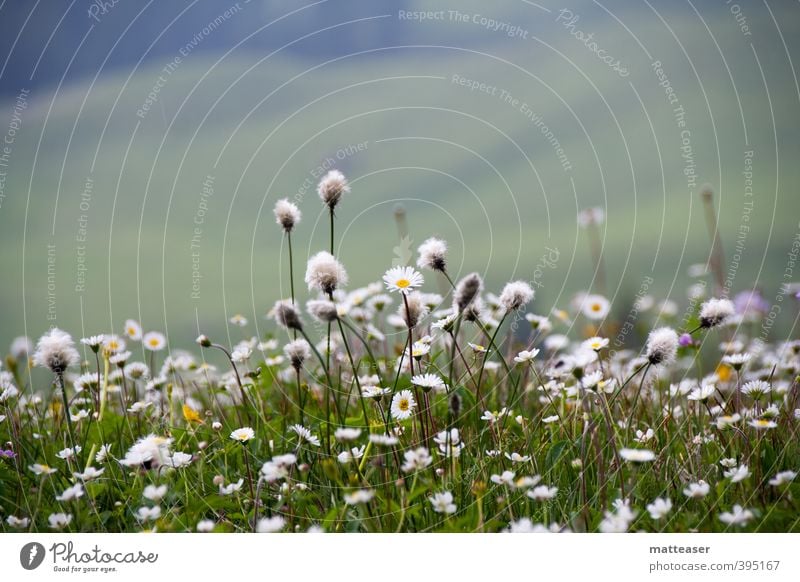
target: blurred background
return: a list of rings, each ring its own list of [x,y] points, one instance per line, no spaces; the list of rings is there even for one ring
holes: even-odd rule
[[[171,346],[188,346],[200,329],[217,337],[240,338],[241,330],[229,329],[228,318],[239,312],[265,332],[264,315],[277,298],[289,295],[285,240],[271,213],[276,199],[287,197],[299,204],[304,216],[294,235],[297,282],[303,275],[306,256],[327,247],[328,224],[314,187],[323,172],[335,167],[348,175],[353,189],[337,210],[337,252],[350,272],[351,289],[379,279],[386,268],[407,260],[425,238],[435,234],[450,242],[452,276],[481,271],[492,291],[514,277],[534,282],[536,313],[567,306],[576,291],[605,293],[623,313],[645,283],[649,292],[684,304],[692,265],[708,261],[710,244],[700,189],[712,185],[729,293],[758,288],[770,305],[785,295],[782,285],[800,279],[795,267],[800,229],[799,166],[800,90],[794,64],[800,62],[797,2],[733,3],[528,2],[323,0],[318,2],[197,0],[164,2],[40,0],[0,3],[0,298],[0,345],[19,335],[37,336],[53,324],[79,335],[121,330],[126,318],[140,319],[145,329],[166,330]],[[597,206],[604,212],[597,234],[604,267],[599,271],[590,251],[592,232],[579,226],[579,211]],[[797,312],[788,299],[772,331],[787,332]],[[397,226],[397,205],[405,210],[405,230]]]

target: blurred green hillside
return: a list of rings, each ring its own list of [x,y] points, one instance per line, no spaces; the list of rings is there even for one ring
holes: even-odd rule
[[[328,224],[314,189],[319,167],[329,159],[352,180],[352,192],[340,205],[336,224],[338,252],[350,272],[351,288],[376,280],[392,263],[399,240],[392,212],[398,202],[405,206],[412,248],[434,233],[450,241],[453,276],[476,270],[485,273],[490,290],[513,278],[530,279],[547,246],[559,250],[557,267],[544,269],[534,311],[547,312],[554,305],[565,306],[573,292],[594,287],[586,234],[577,227],[577,211],[593,205],[606,208],[603,242],[610,296],[631,297],[646,275],[655,278],[654,289],[680,301],[685,295],[688,265],[706,260],[709,246],[699,196],[688,189],[679,128],[651,63],[659,59],[685,111],[699,183],[714,184],[726,254],[732,256],[743,219],[745,151],[753,150],[754,202],[734,289],[760,285],[771,300],[783,278],[787,252],[798,229],[798,94],[782,44],[768,13],[752,11],[749,24],[760,34],[744,38],[729,13],[721,10],[705,20],[715,39],[693,14],[669,14],[670,32],[654,14],[628,23],[651,56],[610,16],[589,22],[598,43],[629,66],[628,78],[617,76],[548,14],[528,6],[513,9],[530,33],[527,39],[497,36],[488,46],[437,41],[437,30],[448,39],[468,35],[479,25],[450,22],[415,24],[414,46],[390,47],[329,62],[278,52],[193,53],[167,76],[150,111],[137,115],[171,57],[31,94],[13,150],[0,213],[2,321],[0,345],[25,332],[36,336],[52,323],[84,335],[121,327],[126,317],[141,319],[145,328],[166,330],[173,345],[187,345],[200,329],[223,335],[228,317],[239,311],[265,329],[263,315],[277,298],[288,296],[286,248],[271,211],[278,197],[295,198],[304,214],[295,234],[296,284],[301,288],[306,256],[327,246]],[[565,171],[550,143],[524,112],[537,112],[563,148],[572,169]],[[774,6],[794,59],[800,20]],[[487,89],[470,91],[453,77],[485,82]],[[55,245],[55,260],[48,297],[48,245]],[[85,288],[79,292],[78,264],[85,255]],[[13,100],[3,103],[0,119],[11,119]],[[213,194],[203,193],[204,182],[213,184]],[[90,178],[91,196],[82,196]],[[77,239],[85,226],[86,243]]]

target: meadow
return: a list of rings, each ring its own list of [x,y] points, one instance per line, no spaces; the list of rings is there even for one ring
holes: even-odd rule
[[[203,333],[182,344],[129,318],[121,329],[93,329],[90,336],[53,328],[34,341],[22,336],[14,340],[0,372],[0,512],[3,531],[164,532],[800,532],[797,501],[800,341],[766,333],[772,303],[753,288],[724,296],[720,249],[712,248],[710,262],[691,269],[694,282],[682,303],[641,292],[630,304],[616,305],[595,291],[575,294],[563,306],[541,314],[530,309],[536,292],[530,281],[514,280],[490,289],[478,272],[452,278],[448,240],[425,238],[407,264],[389,264],[365,287],[350,287],[346,261],[337,254],[338,212],[354,195],[344,174],[332,169],[314,186],[325,220],[320,224],[325,240],[306,261],[292,252],[307,235],[299,207],[286,198],[275,203],[273,229],[282,236],[287,296],[263,300],[272,322],[261,331],[243,315],[233,314],[228,323],[242,338],[231,341]],[[604,213],[590,209],[579,214],[582,237],[603,224]],[[785,313],[797,308],[798,288],[779,286]]]

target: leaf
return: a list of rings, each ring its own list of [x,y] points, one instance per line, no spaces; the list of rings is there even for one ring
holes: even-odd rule
[[[550,447],[546,456],[545,462],[545,466],[550,469],[554,466],[562,455],[565,449],[569,443],[566,439],[555,443]]]

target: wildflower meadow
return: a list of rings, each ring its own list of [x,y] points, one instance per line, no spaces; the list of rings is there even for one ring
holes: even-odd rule
[[[0,507],[3,531],[51,532],[799,532],[800,339],[763,334],[771,305],[756,288],[723,295],[714,259],[694,269],[695,280],[682,303],[645,294],[621,305],[596,292],[582,292],[546,313],[533,308],[536,294],[530,281],[516,280],[489,289],[478,272],[454,277],[448,259],[448,242],[431,234],[407,264],[390,266],[367,281],[349,281],[346,257],[336,256],[337,210],[360,195],[339,170],[330,170],[316,187],[327,218],[330,244],[304,259],[292,252],[305,227],[298,205],[285,198],[274,205],[275,226],[285,236],[287,295],[260,299],[259,309],[269,322],[257,336],[249,319],[235,314],[228,323],[241,334],[231,342],[207,335],[169,338],[130,319],[120,329],[49,330],[37,338],[15,338],[0,370]],[[583,236],[604,221],[603,212],[590,208],[579,215]],[[786,294],[784,310],[797,309],[796,288]]]

